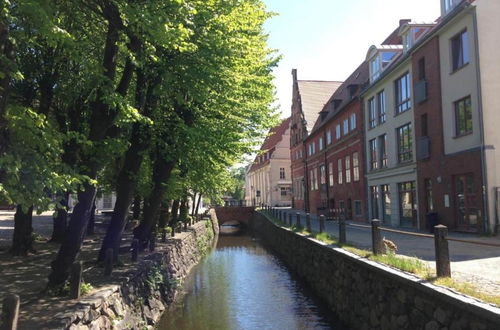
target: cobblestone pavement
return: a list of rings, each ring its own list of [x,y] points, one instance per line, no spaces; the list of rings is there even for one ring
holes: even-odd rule
[[[486,293],[492,293],[500,295],[500,248],[450,241],[449,248],[451,262],[452,276],[455,279],[473,284]],[[435,259],[434,240],[429,238],[410,236],[402,234],[387,232],[382,232],[383,237],[392,241],[398,246],[398,254],[416,257],[425,261],[433,268],[435,267]],[[371,229],[346,226],[346,236],[348,243],[360,248],[367,249],[371,249]],[[456,238],[500,244],[500,237],[484,237],[473,234],[450,232],[448,236]],[[330,234],[338,237],[338,222],[332,221],[326,221],[326,231]],[[280,208],[281,210],[291,214],[294,222],[297,211],[301,214],[302,222],[305,223],[305,214],[306,213],[288,208]],[[313,228],[319,229],[319,221],[317,215],[311,215],[311,224]],[[346,221],[347,224],[355,222]],[[403,229],[406,231],[418,231]]]

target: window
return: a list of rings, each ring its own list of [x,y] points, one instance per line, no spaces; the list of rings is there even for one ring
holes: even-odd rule
[[[315,190],[318,190],[318,173],[317,169],[315,169],[313,170],[314,178],[314,186]]]
[[[399,193],[399,201],[400,221],[400,225],[404,227],[414,227],[416,224],[416,197],[415,184],[414,180],[409,182],[398,183]]]
[[[319,150],[323,150],[323,139],[321,136],[319,139]]]
[[[320,184],[322,185],[326,184],[326,170],[325,165],[321,165],[320,168]]]
[[[398,153],[398,159],[399,163],[407,162],[412,160],[412,151],[411,122],[405,125],[398,128],[397,129]]]
[[[444,7],[445,13],[447,13],[453,9],[457,4],[461,2],[461,0],[444,0]]]
[[[326,143],[327,145],[331,144],[332,140],[332,137],[331,130],[328,130],[326,134]]]
[[[380,160],[380,168],[386,168],[387,166],[387,138],[386,134],[382,134],[384,135],[379,136],[379,145],[378,143],[380,150],[379,158]]]
[[[408,110],[411,108],[411,103],[410,80],[410,76],[408,72],[401,77],[395,81],[395,96],[396,110],[396,114],[399,114]]]
[[[421,136],[428,136],[428,129],[427,114],[423,114],[422,116],[421,114]]]
[[[283,197],[287,196],[287,191],[286,187],[281,187],[280,190],[280,195]]]
[[[349,119],[345,119],[343,123],[343,134],[346,135],[349,133]]]
[[[256,197],[261,197],[261,192],[262,191],[258,190],[256,192]]]
[[[378,217],[378,204],[379,200],[378,191],[378,186],[370,186],[370,194],[371,214],[371,219],[377,219]]]
[[[457,137],[466,135],[471,134],[473,130],[472,123],[472,113],[471,100],[470,96],[469,96],[454,103],[455,113],[455,123],[456,131],[455,133]]]
[[[375,103],[375,100],[372,96],[372,98],[368,100],[369,121],[369,127],[372,128],[376,126],[377,124],[377,119]]]
[[[426,210],[427,212],[431,212],[434,211],[433,199],[432,186],[432,180],[430,179],[425,179],[424,182],[425,190],[426,206]]]
[[[396,52],[383,52],[381,53],[382,63],[382,69],[383,69],[388,66],[396,54]]]
[[[457,35],[451,39],[451,43],[452,65],[452,72],[456,71],[465,65],[469,62],[468,45],[468,37],[467,30],[464,30]]]
[[[385,91],[383,90],[377,94],[377,98],[378,118],[378,123],[380,124],[385,123],[386,119],[385,99]]]
[[[423,57],[419,59],[418,64],[418,78],[420,81],[425,80],[426,76],[425,67],[425,57]]]
[[[375,139],[373,139],[369,141],[369,148],[370,166],[370,170],[374,170],[378,168],[377,157],[377,140]]]
[[[377,55],[370,61],[370,75],[371,73],[370,80],[372,82],[377,79],[380,75],[381,67],[380,58],[377,53]]]
[[[351,171],[350,160],[350,156],[346,156],[345,159],[345,179],[346,183],[350,183],[351,181]]]
[[[354,152],[352,156],[353,168],[353,181],[359,181],[360,177],[359,170],[359,156],[358,152]]]
[[[383,211],[382,209],[383,223],[386,224],[390,224],[391,222],[391,201],[390,186],[388,185],[382,185],[381,187],[382,201],[382,205]]]
[[[337,124],[335,130],[336,135],[336,139],[340,139],[341,137],[341,129],[340,124]]]
[[[333,163],[331,162],[330,161],[328,170],[329,176],[329,185],[332,186],[334,185],[334,180],[333,167]]]
[[[355,216],[362,216],[362,206],[361,201],[357,200],[355,201],[354,202],[354,206]]]
[[[315,152],[315,143],[314,142],[310,144],[309,145],[309,155],[313,155]]]
[[[342,160],[340,157],[338,160],[338,184],[342,184],[343,182],[343,175],[342,164]]]
[[[280,168],[280,179],[285,179],[285,168]]]
[[[103,194],[103,209],[109,209],[113,208],[112,199],[112,195],[110,194]]]
[[[350,116],[350,130],[352,130],[356,129],[356,114],[354,113],[353,112]]]

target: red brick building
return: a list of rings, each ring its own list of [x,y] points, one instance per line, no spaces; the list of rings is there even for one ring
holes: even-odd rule
[[[306,185],[307,176],[305,172],[305,163],[306,151],[303,142],[308,136],[325,104],[341,84],[341,82],[327,81],[297,80],[297,69],[292,70],[293,82],[293,88],[290,129],[290,151],[293,194],[292,203],[293,208],[309,211],[307,202],[309,197],[308,190],[305,189]]]
[[[306,152],[306,163],[307,189],[309,193],[308,208],[312,213],[327,215],[329,210],[337,208],[345,209],[347,219],[359,221],[366,221],[366,193],[364,173],[364,153],[362,107],[360,92],[366,86],[368,79],[368,64],[364,61],[333,94],[323,108],[310,134],[304,141]]]
[[[413,81],[415,100],[414,110],[415,122],[415,135],[417,151],[417,186],[419,223],[422,229],[429,226],[428,213],[435,213],[438,221],[453,230],[468,231],[480,231],[481,211],[483,209],[481,152],[479,148],[473,148],[454,153],[446,154],[444,146],[443,123],[440,52],[439,43],[439,32],[442,26],[437,25],[434,34],[412,53],[412,61]],[[459,221],[466,216],[474,216],[474,221]]]

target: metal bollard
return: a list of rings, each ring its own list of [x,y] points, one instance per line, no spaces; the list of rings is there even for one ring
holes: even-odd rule
[[[300,214],[299,212],[296,212],[296,225],[298,228],[301,227],[301,223]]]
[[[310,214],[308,213],[306,213],[306,225],[307,231],[308,231],[312,233],[311,222],[310,218]]]
[[[18,321],[19,314],[20,300],[20,296],[12,294],[4,298],[2,308],[1,329],[10,330],[16,330]]]
[[[325,219],[324,215],[320,215],[319,218],[319,232],[322,233],[325,231]]]
[[[105,253],[104,266],[104,276],[110,276],[112,272],[113,264],[113,250],[112,248],[108,248]]]
[[[435,249],[436,269],[436,273],[438,277],[451,277],[451,271],[449,253],[448,242],[446,238],[448,233],[447,227],[442,225],[438,225],[434,227]]]
[[[289,226],[291,227],[293,223],[292,217],[292,213],[288,213],[289,219]]]
[[[372,250],[374,254],[374,255],[378,255],[383,254],[384,251],[382,238],[380,228],[380,220],[374,219],[371,221],[372,227]]]
[[[163,228],[162,233],[162,242],[165,243],[166,241],[167,232],[166,228]]]
[[[139,241],[138,239],[134,239],[132,242],[132,250],[131,261],[135,262],[136,261],[138,260]]]
[[[77,261],[72,264],[70,272],[69,284],[70,286],[69,298],[72,299],[76,299],[80,298],[80,287],[82,279],[82,261]]]
[[[339,224],[339,243],[341,244],[345,244],[346,242],[346,228],[345,221],[344,219],[340,219]]]

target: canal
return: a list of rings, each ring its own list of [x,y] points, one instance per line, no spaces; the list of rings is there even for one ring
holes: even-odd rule
[[[311,293],[291,274],[281,260],[271,252],[257,239],[249,235],[231,236],[220,235],[216,247],[191,273],[184,285],[186,294],[178,305],[165,312],[158,329],[214,329],[218,330],[237,329],[344,329],[324,305],[313,297]]]

